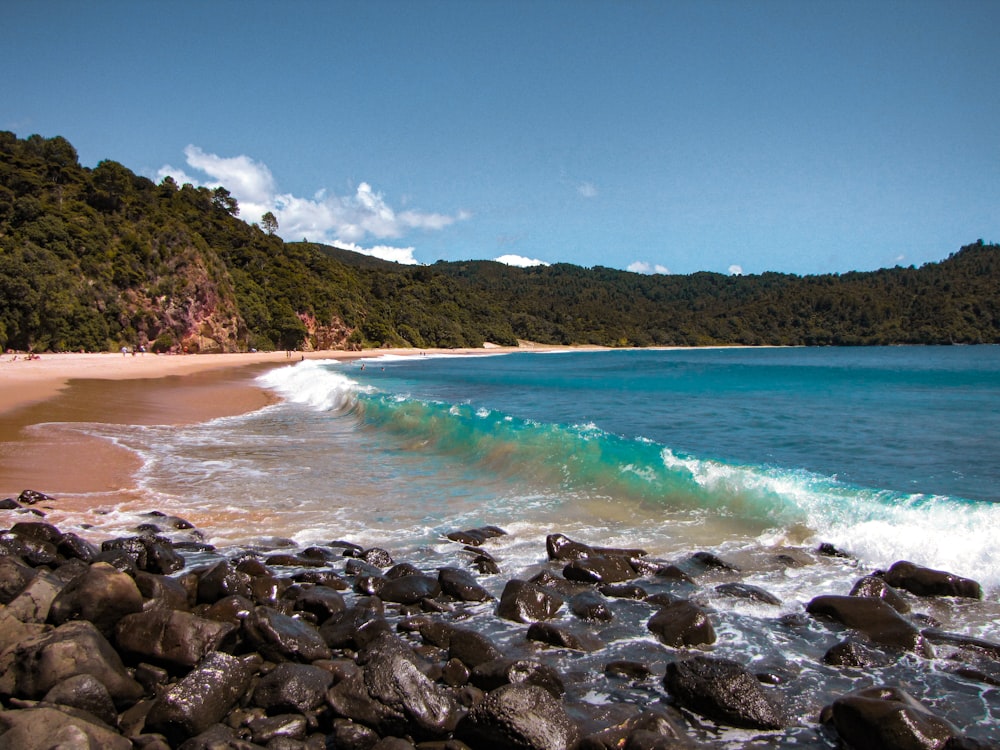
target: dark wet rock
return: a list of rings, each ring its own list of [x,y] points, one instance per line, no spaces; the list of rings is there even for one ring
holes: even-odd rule
[[[287,610],[286,614],[292,611],[292,604],[283,600],[284,594],[292,584],[288,579],[267,575],[252,577],[251,582],[251,598],[256,604],[269,606],[282,611]]]
[[[530,640],[536,641],[557,647],[581,651],[597,651],[604,647],[604,643],[597,637],[587,633],[575,633],[566,628],[549,623],[541,622],[536,622],[529,627],[526,636]]]
[[[63,588],[52,601],[47,620],[56,625],[60,625],[69,620],[81,619],[91,621],[104,636],[110,637],[114,631],[115,625],[123,616],[140,611],[143,605],[142,596],[133,578],[117,570],[106,563],[93,563],[85,573],[77,577]]]
[[[158,537],[141,537],[146,548],[146,564],[142,569],[152,573],[169,574],[181,570],[185,565],[184,558],[177,552],[169,541]]]
[[[232,595],[221,599],[207,607],[203,605],[198,608],[201,615],[207,618],[221,622],[226,622],[240,626],[255,608],[254,602],[244,596]]]
[[[153,703],[146,720],[146,731],[160,732],[174,742],[200,733],[222,720],[230,709],[249,687],[255,668],[255,661],[251,658],[240,658],[220,652],[212,652],[186,676],[159,695]]]
[[[392,556],[387,550],[378,547],[374,547],[361,552],[360,559],[369,564],[378,568],[385,569],[391,567],[394,563]]]
[[[332,571],[307,570],[296,573],[292,576],[292,580],[298,583],[310,583],[340,591],[348,589],[349,585],[337,574]]]
[[[537,686],[545,690],[557,699],[565,693],[565,687],[558,673],[552,667],[533,660],[525,659],[512,659],[500,657],[488,662],[481,663],[472,670],[470,680],[478,689],[488,692],[507,684],[524,684]]]
[[[345,574],[349,576],[375,578],[384,578],[384,574],[381,569],[364,560],[357,558],[350,558],[345,565]]]
[[[1000,643],[961,634],[948,632],[938,628],[927,628],[921,631],[923,636],[931,643],[954,647],[986,656],[1000,662]]]
[[[714,591],[723,596],[737,598],[772,605],[781,605],[781,599],[771,594],[765,590],[759,587],[743,583],[734,582],[717,585]]]
[[[58,556],[56,545],[48,542],[28,537],[23,537],[8,531],[0,533],[0,555],[10,555],[19,557],[25,562],[32,566],[52,565],[57,562]]]
[[[395,737],[382,738],[371,747],[370,750],[414,750],[415,746],[410,742],[404,739]],[[441,745],[441,750],[469,750],[464,744],[456,741],[450,741]],[[426,750],[435,750],[435,746],[429,746],[425,743],[422,743],[422,747],[426,747]]]
[[[441,587],[437,578],[420,574],[415,574],[387,580],[380,588],[379,595],[383,601],[404,604],[416,604],[426,598],[433,598],[441,594]]]
[[[15,646],[22,641],[38,636],[50,630],[50,626],[39,623],[24,623],[9,612],[7,608],[0,607],[0,655],[9,648]],[[3,669],[2,657],[0,657],[0,673]]]
[[[94,562],[101,549],[87,540],[74,533],[63,534],[57,546],[57,553],[65,557],[78,559],[88,563]]]
[[[145,663],[140,663],[133,671],[134,678],[140,683],[148,694],[158,693],[160,688],[168,682],[170,676],[167,670],[158,666]]]
[[[101,545],[102,552],[107,552],[116,551],[123,552],[130,557],[134,565],[138,569],[146,569],[148,561],[147,554],[147,544],[144,538],[140,536],[132,536],[105,540]]]
[[[45,542],[57,547],[64,536],[57,527],[49,523],[40,521],[26,521],[16,523],[10,528],[10,532],[25,539],[29,539],[37,541]]]
[[[299,619],[285,615],[270,607],[258,606],[243,622],[244,631],[248,639],[265,657],[279,661],[288,660],[295,660],[307,662],[330,658],[331,651],[317,629]]]
[[[0,556],[0,604],[9,604],[28,584],[37,574],[35,569],[23,563],[15,557],[7,556]]]
[[[112,728],[87,712],[56,706],[37,705],[26,709],[11,711],[0,711],[0,750],[132,750],[134,744]]]
[[[618,677],[635,680],[644,680],[652,676],[652,671],[647,665],[632,661],[622,660],[607,663],[604,668],[604,672],[607,676],[614,677]]]
[[[716,639],[715,631],[706,612],[696,605],[686,600],[677,600],[660,608],[647,623],[647,628],[665,645],[675,648],[693,647],[712,644]]]
[[[479,572],[484,575],[495,575],[500,574],[501,570],[497,562],[491,557],[483,555],[478,555],[471,561],[471,565]]]
[[[454,729],[459,717],[457,705],[449,692],[423,674],[408,654],[393,650],[380,650],[370,655],[364,671],[364,679],[369,695],[403,719],[398,732],[389,731],[382,734],[412,734],[425,737],[443,737]]]
[[[882,578],[874,575],[870,575],[862,578],[857,581],[850,592],[850,596],[854,596],[881,599],[902,615],[910,612],[910,607],[903,597]]]
[[[590,556],[569,562],[563,569],[563,575],[567,580],[586,583],[612,583],[631,580],[637,577],[637,573],[627,558],[616,556]]]
[[[109,564],[121,572],[134,576],[138,569],[132,556],[124,550],[118,549],[111,549],[107,550],[102,550],[93,558],[92,563],[103,562]]]
[[[824,542],[818,545],[817,550],[818,553],[825,556],[846,559],[852,559],[851,555],[839,549],[833,544]]]
[[[29,489],[24,489],[17,498],[19,505],[33,505],[37,503],[50,503],[55,502],[55,498],[41,492]]]
[[[253,693],[253,703],[271,713],[292,711],[303,713],[317,709],[324,701],[326,691],[334,681],[333,673],[318,666],[286,662],[280,664],[261,679]]]
[[[152,606],[160,606],[171,609],[185,610],[190,609],[191,603],[189,593],[181,581],[173,577],[142,571],[137,571],[134,581],[144,600],[153,600],[152,604],[144,604],[145,607]]]
[[[284,714],[280,715],[263,717],[251,720],[247,724],[253,742],[260,744],[270,743],[277,738],[285,738],[293,740],[301,740],[305,738],[308,732],[308,723],[306,717],[298,714]],[[268,744],[269,749],[273,746]]]
[[[302,568],[308,568],[312,567],[319,568],[329,565],[328,561],[314,557],[305,557],[301,555],[286,553],[277,553],[268,556],[264,562],[267,566]]]
[[[675,565],[670,564],[660,565],[656,570],[654,574],[656,577],[684,583],[693,584],[695,583],[694,579],[682,569]]]
[[[847,627],[860,631],[874,643],[889,647],[910,650],[926,656],[933,656],[933,651],[918,629],[901,617],[898,612],[883,600],[871,598],[831,595],[823,595],[811,600],[806,609],[809,614],[828,617]]]
[[[359,648],[377,634],[390,631],[390,627],[384,617],[383,603],[374,596],[360,600],[343,611],[330,617],[319,629],[320,636],[330,648]]]
[[[648,592],[641,586],[637,584],[617,583],[619,584],[608,584],[599,586],[598,591],[607,597],[624,599],[643,600],[648,596]]]
[[[882,575],[887,584],[896,588],[901,588],[919,596],[947,596],[982,599],[982,589],[978,582],[949,573],[917,565],[907,561],[897,561]]]
[[[617,750],[621,748],[628,750],[673,750],[677,748],[691,747],[691,742],[683,728],[683,719],[679,716],[674,716],[663,710],[647,710],[630,717],[619,724],[583,738],[578,746],[579,750]]]
[[[449,659],[457,659],[471,669],[486,662],[499,658],[503,654],[488,637],[477,631],[432,620],[428,620],[419,623],[417,627],[424,641],[447,651]]]
[[[865,668],[888,665],[893,660],[887,654],[853,638],[849,638],[828,649],[823,658],[824,663],[834,666],[853,668]]]
[[[358,557],[363,553],[364,548],[354,543],[341,540],[334,540],[324,545],[335,550],[339,550],[342,557]]]
[[[0,510],[18,510],[22,507],[17,501],[12,498],[5,498],[0,501]]]
[[[69,677],[53,686],[43,697],[44,702],[68,706],[88,712],[110,726],[115,726],[118,716],[114,702],[106,687],[92,675],[86,674],[80,674]]]
[[[839,736],[848,746],[859,749],[902,750],[935,749],[955,746],[948,743],[961,738],[961,734],[955,726],[934,714],[899,687],[870,687],[853,692],[837,699],[822,712],[821,720],[834,728]]]
[[[741,568],[724,560],[714,553],[706,551],[700,551],[695,553],[691,556],[691,560],[707,568],[735,572],[739,572]]]
[[[546,541],[546,547],[549,560],[562,560],[569,561],[581,559],[588,557],[592,554],[592,547],[572,540],[562,534],[552,534],[547,536]]]
[[[452,687],[459,687],[468,683],[471,675],[470,669],[462,662],[456,658],[450,658],[442,668],[442,672],[441,679],[448,685]]]
[[[176,750],[265,750],[262,746],[244,739],[237,735],[235,730],[226,725],[217,723],[210,726],[204,731],[178,745]]]
[[[679,705],[723,725],[755,729],[781,729],[787,722],[783,710],[764,690],[755,676],[735,661],[701,655],[697,655],[690,658],[668,663],[663,685]]]
[[[460,721],[456,729],[456,737],[478,750],[506,750],[510,748],[522,748],[526,750],[568,750],[576,745],[579,739],[579,730],[566,713],[560,701],[541,688],[521,683],[514,683],[493,690]]]
[[[338,719],[333,722],[332,729],[327,742],[327,747],[348,750],[372,750],[379,741],[379,734],[369,727],[346,719]]]
[[[293,595],[293,607],[295,611],[307,612],[315,616],[319,625],[333,616],[342,612],[346,609],[346,604],[342,595],[337,591],[324,585],[298,585],[288,593]]]
[[[536,585],[520,579],[511,579],[506,585],[502,593],[497,611],[497,615],[505,619],[525,623],[530,623],[542,620],[550,619],[557,614],[563,603],[561,598]]]
[[[108,641],[89,621],[71,621],[49,632],[19,643],[14,649],[12,665],[6,678],[12,678],[14,685],[11,693],[20,697],[38,699],[60,682],[75,675],[91,675],[103,684],[117,705],[137,700],[143,692],[141,686],[127,674],[120,657]]]
[[[385,578],[391,580],[401,578],[408,576],[415,576],[424,575],[422,571],[411,563],[405,562],[401,562],[394,565],[384,573]]]
[[[223,560],[205,569],[198,571],[197,601],[212,604],[225,597],[236,595],[248,598],[252,598],[251,580],[249,575],[241,571],[236,570],[229,561]]]
[[[65,584],[53,574],[46,572],[38,572],[27,584],[21,592],[9,602],[5,611],[10,615],[25,623],[43,623],[47,621],[52,603]]]
[[[115,642],[123,652],[133,657],[175,667],[193,667],[211,652],[219,649],[222,643],[238,629],[233,624],[205,618],[187,612],[161,608],[154,608],[123,617],[115,626]]]
[[[445,567],[438,570],[438,581],[443,593],[461,601],[486,601],[493,598],[487,590],[478,583],[473,575],[467,571],[452,567]]]
[[[446,536],[447,539],[466,545],[477,547],[483,544],[490,536],[481,529],[468,529],[466,530],[449,532]]]
[[[572,597],[569,601],[570,610],[577,618],[594,621],[609,621],[613,619],[613,614],[606,599],[600,594],[595,591],[585,591]]]

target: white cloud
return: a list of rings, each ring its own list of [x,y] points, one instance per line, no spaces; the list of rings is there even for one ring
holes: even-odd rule
[[[506,254],[493,259],[497,262],[508,265],[522,268],[536,266],[546,266],[550,265],[549,263],[538,259],[534,259],[514,254]]]
[[[742,266],[735,264],[729,266],[728,271],[729,275],[739,276],[743,275],[743,271]]]
[[[586,198],[595,198],[598,194],[598,189],[592,182],[586,181],[578,184],[576,189],[580,195]]]
[[[267,166],[246,156],[226,157],[206,153],[198,146],[190,145],[184,151],[188,167],[204,174],[206,178],[193,177],[169,165],[162,167],[157,174],[160,180],[169,175],[180,184],[188,183],[213,188],[221,185],[227,188],[240,205],[240,217],[249,222],[258,221],[268,210],[274,214],[279,224],[278,234],[288,240],[305,239],[328,244],[349,245],[355,250],[358,242],[372,237],[377,240],[399,238],[412,231],[439,231],[458,221],[468,220],[471,214],[463,210],[454,215],[412,210],[396,211],[368,182],[360,182],[353,195],[340,196],[321,190],[308,198],[278,192],[273,175]],[[367,250],[358,250],[378,257],[389,256],[398,262],[415,263],[414,248],[397,248],[384,245],[377,245]]]
[[[343,249],[348,250],[405,265],[421,265],[419,261],[413,255],[415,248],[411,247],[403,248],[394,247],[383,245],[379,245],[369,248],[363,248],[353,243],[337,242],[336,247]]]
[[[646,274],[670,274],[669,268],[660,264],[651,264],[645,261],[636,261],[627,266],[626,270],[637,273]]]

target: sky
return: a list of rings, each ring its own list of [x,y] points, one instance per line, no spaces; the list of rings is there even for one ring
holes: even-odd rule
[[[975,240],[1000,241],[1000,59],[995,52],[1000,13],[998,0],[613,0],[478,0],[260,1],[4,0],[0,33],[0,130],[68,138],[88,168],[108,158],[158,182],[168,175],[182,182],[230,189],[248,223],[271,210],[285,239],[320,241],[407,263],[431,264],[439,260],[499,259],[512,264],[569,263],[655,273],[839,273],[937,261]]]

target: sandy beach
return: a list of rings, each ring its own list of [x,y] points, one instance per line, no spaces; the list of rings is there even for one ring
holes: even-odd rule
[[[0,497],[12,497],[29,487],[53,495],[74,495],[73,504],[101,504],[142,501],[135,489],[135,473],[141,468],[137,456],[104,440],[90,437],[72,427],[80,423],[183,425],[250,412],[272,403],[275,396],[254,384],[253,378],[270,367],[292,364],[301,359],[346,360],[384,355],[415,355],[423,351],[406,348],[357,351],[277,352],[183,355],[96,353],[43,354],[38,360],[8,353],[0,358]],[[511,351],[503,348],[447,350],[448,354],[478,354]],[[550,349],[546,347],[524,346],[521,350]]]

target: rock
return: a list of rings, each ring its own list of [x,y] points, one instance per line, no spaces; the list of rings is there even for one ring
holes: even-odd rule
[[[342,612],[347,608],[343,595],[334,589],[324,585],[299,585],[289,593],[294,594],[293,607],[295,611],[307,612],[315,616],[319,624],[324,623],[333,616]]]
[[[377,632],[388,632],[390,628],[384,617],[382,601],[376,597],[362,598],[354,605],[331,617],[320,627],[319,632],[325,643],[332,648],[359,648]]]
[[[624,660],[610,662],[604,666],[604,674],[611,677],[620,677],[635,680],[645,680],[652,676],[652,671],[647,665],[636,662]]]
[[[277,661],[292,660],[309,662],[317,660],[330,658],[331,651],[317,629],[299,619],[287,616],[270,607],[259,606],[244,620],[243,627],[248,640],[266,657]]]
[[[856,582],[849,595],[854,596],[880,599],[886,602],[902,615],[910,612],[910,606],[897,591],[893,588],[881,577],[871,575],[861,578]]]
[[[94,562],[101,549],[87,540],[74,533],[64,533],[57,546],[57,552],[67,558],[73,558],[81,560],[89,564]]]
[[[559,701],[542,688],[515,682],[493,690],[460,721],[456,729],[456,737],[477,750],[506,750],[511,747],[525,750],[571,750],[579,741],[579,729],[569,718]]]
[[[10,528],[10,532],[26,539],[30,539],[47,543],[57,547],[64,536],[55,526],[46,522],[36,521],[17,522]]]
[[[371,655],[364,671],[364,682],[369,695],[393,712],[404,718],[404,723],[398,727],[399,731],[383,731],[382,734],[412,734],[417,737],[442,737],[453,731],[459,718],[456,704],[449,692],[426,677],[404,652],[381,650]]]
[[[404,604],[415,604],[426,598],[436,598],[441,592],[441,586],[436,578],[420,574],[418,575],[410,575],[388,580],[379,588],[379,595],[383,601]]]
[[[348,750],[372,750],[380,740],[378,733],[366,726],[344,719],[337,719],[333,722],[332,731],[326,743],[326,747]]]
[[[181,570],[185,564],[184,558],[176,552],[169,540],[157,537],[141,537],[146,549],[146,565],[142,568],[150,573],[169,574]]]
[[[631,580],[637,577],[637,573],[627,558],[616,556],[590,556],[569,562],[563,570],[563,575],[567,580],[586,583],[611,583]]]
[[[502,653],[498,647],[486,636],[474,630],[464,628],[452,627],[447,649],[449,658],[457,659],[471,669],[475,668],[479,665],[500,657]]]
[[[243,659],[220,652],[213,652],[185,677],[159,695],[153,703],[146,720],[146,730],[164,734],[173,743],[201,733],[221,720],[240,697],[246,693],[254,673],[254,661],[250,658]]]
[[[224,641],[238,629],[235,625],[202,617],[186,612],[160,608],[153,608],[142,612],[125,616],[120,620],[115,628],[115,640],[119,648],[128,655],[173,667],[191,668],[211,652],[217,650]]]
[[[613,619],[613,614],[605,598],[594,591],[586,591],[572,597],[569,602],[570,611],[577,617],[585,620],[606,622]]]
[[[438,570],[438,580],[443,593],[460,601],[486,601],[493,598],[486,589],[479,584],[471,573],[454,567],[445,567]]]
[[[965,650],[984,655],[994,660],[1000,661],[1000,643],[961,634],[948,632],[937,628],[926,628],[920,632],[931,643],[956,647]]]
[[[306,717],[298,714],[285,714],[263,717],[249,721],[246,726],[250,731],[252,739],[255,743],[262,744],[269,743],[277,738],[287,738],[293,740],[302,740],[306,737],[308,730],[308,723]],[[268,744],[269,749],[273,746]]]
[[[907,561],[897,561],[882,577],[891,586],[904,589],[919,596],[949,596],[978,599],[982,599],[982,589],[978,582],[946,572],[923,567]]]
[[[731,660],[700,655],[669,663],[664,678],[664,685],[679,705],[723,725],[754,729],[781,729],[787,724],[783,711],[765,693],[757,679],[741,665]]]
[[[961,737],[959,730],[947,721],[935,715],[899,687],[870,687],[853,692],[835,700],[832,705],[824,709],[821,720],[834,728],[844,743],[858,750],[936,750]]]
[[[496,613],[502,618],[518,622],[529,623],[552,618],[557,614],[563,603],[561,598],[545,590],[541,587],[520,579],[511,579],[506,585],[502,593]]]
[[[240,738],[231,727],[221,724],[213,724],[204,731],[178,745],[176,750],[266,750],[261,746]]]
[[[716,639],[715,631],[707,614],[698,606],[686,600],[678,600],[661,607],[647,622],[647,628],[665,645],[675,648],[683,648],[713,644]]]
[[[98,562],[90,565],[88,570],[65,586],[54,599],[48,614],[48,621],[58,626],[69,620],[76,619],[89,620],[105,637],[112,637],[116,623],[123,617],[140,611],[143,605],[142,596],[133,578],[117,570],[109,564]]]
[[[225,597],[236,595],[251,598],[252,594],[250,576],[235,569],[228,561],[224,560],[198,572],[199,576],[197,592],[197,601],[211,604]]]
[[[117,722],[117,712],[113,701],[105,685],[90,674],[79,674],[68,678],[54,685],[43,697],[44,702],[68,706],[88,712],[109,726],[115,726]]]
[[[87,713],[57,706],[39,706],[13,711],[0,711],[0,750],[132,750],[133,743],[107,725]]]
[[[648,593],[643,587],[636,584],[620,583],[616,584],[606,584],[598,587],[598,591],[605,596],[613,598],[639,600],[647,599]]]
[[[737,598],[776,606],[782,604],[781,599],[771,594],[765,590],[759,587],[743,583],[734,582],[717,585],[714,591],[723,596]]]
[[[6,608],[0,607],[0,654],[21,642],[49,631],[50,626],[35,622],[25,623],[17,618]],[[0,661],[0,672],[3,668]]]
[[[473,669],[470,678],[473,684],[481,690],[488,692],[509,684],[520,684],[533,685],[544,689],[557,699],[565,693],[565,687],[559,675],[552,667],[533,660],[498,658],[491,661],[482,663]]]
[[[248,598],[237,595],[232,595],[219,600],[207,607],[202,606],[198,609],[204,617],[221,622],[227,622],[240,627],[243,622],[256,607]]]
[[[928,657],[933,656],[933,651],[918,629],[901,617],[898,612],[883,600],[870,598],[832,595],[825,595],[814,598],[807,606],[806,611],[811,614],[829,617],[848,627],[862,632],[874,643],[895,648],[910,650]]]
[[[134,581],[144,600],[153,600],[143,606],[159,606],[170,609],[183,610],[190,610],[190,599],[188,591],[180,581],[175,578],[164,575],[137,570]]]
[[[104,685],[117,705],[122,705],[138,699],[143,691],[140,685],[128,675],[118,654],[111,645],[91,623],[86,621],[70,621],[47,633],[20,643],[14,648],[12,670],[15,684],[14,695],[38,700],[62,680],[78,675],[91,675]]]
[[[590,652],[600,650],[605,644],[597,637],[587,633],[574,633],[565,628],[554,625],[550,623],[537,622],[528,627],[527,638],[531,640],[541,642],[552,646],[574,650]]]
[[[33,505],[40,502],[50,503],[55,502],[55,498],[38,491],[29,489],[24,489],[17,498],[19,504],[24,505]]]
[[[627,750],[671,750],[690,747],[691,743],[683,729],[683,720],[680,716],[674,717],[662,710],[647,710],[630,717],[622,723],[586,737],[580,743],[579,750],[616,750],[621,747]]]
[[[823,658],[824,663],[835,666],[854,668],[866,668],[878,666],[887,666],[892,660],[888,655],[881,651],[876,650],[854,638],[849,638],[832,647],[826,652]]]
[[[253,703],[271,713],[292,711],[302,713],[314,710],[323,704],[326,692],[334,680],[334,675],[329,671],[318,666],[286,662],[279,665],[261,679],[253,693]]]
[[[679,567],[672,564],[658,566],[654,574],[657,577],[688,584],[695,584],[694,579]]]
[[[706,551],[700,551],[695,553],[691,557],[692,561],[698,563],[704,567],[733,572],[739,572],[740,568],[722,559],[714,553]]]
[[[34,569],[20,562],[16,557],[6,556],[0,556],[0,604],[7,605],[19,594],[24,590],[37,573]]]
[[[58,558],[56,546],[51,543],[27,537],[23,537],[9,532],[0,532],[0,555],[10,555],[19,557],[31,566],[51,565],[55,564]]]
[[[564,560],[569,561],[582,559],[588,557],[592,554],[592,548],[587,545],[571,540],[567,537],[561,534],[551,534],[546,537],[546,547],[549,560]]]
[[[381,548],[375,547],[366,550],[360,554],[360,559],[369,564],[382,569],[388,568],[394,564],[393,558],[389,552]]]

